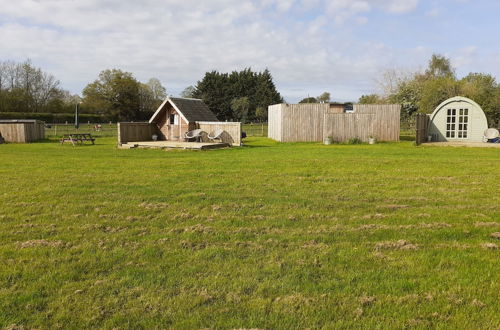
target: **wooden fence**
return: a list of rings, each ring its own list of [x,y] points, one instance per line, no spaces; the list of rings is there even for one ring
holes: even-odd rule
[[[0,121],[0,133],[4,139],[8,142],[23,143],[28,143],[37,141],[45,139],[45,123],[41,121],[35,120],[20,120],[18,121],[15,120],[11,121]]]
[[[241,146],[241,136],[242,126],[240,122],[196,122],[197,128],[201,129],[209,134],[218,129],[220,129],[224,131],[221,137],[222,142],[230,144],[234,146]],[[206,135],[203,139],[208,142]]]
[[[354,113],[359,114],[374,114],[373,121],[373,130],[371,134],[379,141],[399,141],[400,133],[400,118],[401,106],[396,104],[383,104],[379,105],[363,104],[354,104]]]
[[[419,113],[416,118],[416,144],[419,145],[428,141],[428,131],[429,117],[427,114],[423,114]]]
[[[353,138],[358,138],[364,142],[368,142],[369,137],[374,136],[375,128],[374,130],[376,114],[359,114],[353,113],[349,114],[327,113],[325,116],[323,133],[325,137],[332,137],[334,142],[346,142]]]
[[[282,104],[270,106],[268,109],[269,118],[268,131],[268,136],[278,141],[285,142],[314,142],[323,140],[323,130],[324,114],[331,108],[327,102],[322,104]]]
[[[277,141],[282,141],[282,104],[277,104],[275,105],[270,105],[268,108],[268,134],[267,132],[268,137]]]
[[[120,122],[117,129],[118,131],[118,143],[119,145],[131,142],[148,141],[152,141],[152,134],[158,134],[158,130],[155,124],[151,124],[147,122]]]

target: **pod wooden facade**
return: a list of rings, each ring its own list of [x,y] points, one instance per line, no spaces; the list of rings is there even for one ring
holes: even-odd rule
[[[373,137],[380,141],[398,141],[400,130],[400,114],[401,106],[396,104],[384,105],[373,105],[355,104],[350,112],[345,112],[335,104],[325,103],[321,104],[280,104],[269,106],[268,111],[268,137],[281,142],[319,142],[331,136],[335,142],[344,142],[356,137],[367,143],[369,137]]]

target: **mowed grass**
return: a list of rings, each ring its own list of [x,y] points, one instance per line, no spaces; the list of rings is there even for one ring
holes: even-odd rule
[[[63,146],[53,142],[0,145],[0,327],[23,326],[30,328],[322,328],[500,328],[500,242],[498,238],[500,230],[500,153],[497,149],[416,147],[410,142],[364,145],[279,144],[264,138],[248,138],[244,147],[210,151],[117,150],[115,138],[99,138],[96,146]]]

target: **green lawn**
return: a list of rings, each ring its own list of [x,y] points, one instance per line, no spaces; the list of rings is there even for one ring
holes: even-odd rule
[[[98,138],[97,145],[73,147],[52,142],[0,145],[0,328],[16,325],[31,328],[320,328],[500,328],[500,240],[495,237],[500,230],[500,153],[499,149],[416,147],[411,142],[365,145],[280,144],[264,138],[247,138],[245,147],[210,151],[117,150],[115,138]]]

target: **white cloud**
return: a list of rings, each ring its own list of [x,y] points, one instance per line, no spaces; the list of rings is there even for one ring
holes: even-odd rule
[[[211,70],[230,71],[251,67],[256,70],[270,69],[280,90],[291,101],[308,92],[314,95],[329,90],[334,97],[344,100],[352,100],[373,89],[373,81],[381,69],[393,63],[400,54],[408,55],[405,59],[419,59],[425,55],[390,47],[380,42],[354,38],[351,27],[370,24],[370,12],[377,10],[396,15],[416,10],[418,0],[259,0],[251,1],[219,0],[204,1],[194,0],[146,0],[140,1],[120,0],[89,0],[83,1],[61,0],[16,0],[16,7],[8,0],[0,0],[0,39],[2,43],[0,59],[12,59],[20,61],[28,58],[60,79],[63,86],[79,93],[84,86],[95,79],[102,69],[118,68],[132,72],[142,81],[156,76],[164,83],[169,93],[178,93],[184,88],[202,78],[204,73]]]

